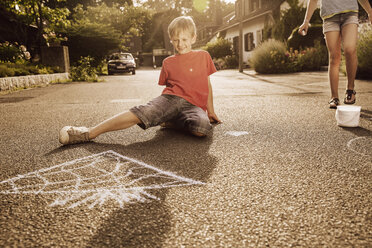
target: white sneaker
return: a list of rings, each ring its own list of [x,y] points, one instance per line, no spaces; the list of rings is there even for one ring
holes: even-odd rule
[[[59,135],[59,142],[64,145],[71,144],[86,142],[90,141],[89,136],[89,129],[86,127],[65,126],[60,130]]]

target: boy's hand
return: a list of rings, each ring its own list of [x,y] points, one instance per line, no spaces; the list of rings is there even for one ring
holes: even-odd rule
[[[210,121],[210,123],[214,123],[219,124],[223,122],[215,115],[217,114],[212,113],[214,114],[209,114],[208,112],[208,117]]]

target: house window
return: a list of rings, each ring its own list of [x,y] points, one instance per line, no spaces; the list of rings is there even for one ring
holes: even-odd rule
[[[260,31],[259,29],[256,33],[256,43],[259,44],[262,42],[263,32],[262,28]]]
[[[233,53],[236,55],[240,54],[239,53],[239,36],[235,36],[234,38],[233,36]]]
[[[251,0],[250,3],[250,8],[251,12],[255,11],[256,10],[260,7],[259,4],[260,6],[260,1],[258,0]]]
[[[254,37],[252,32],[248,33],[247,32],[244,36],[244,50],[246,51],[250,51],[254,49],[255,47],[254,41]]]

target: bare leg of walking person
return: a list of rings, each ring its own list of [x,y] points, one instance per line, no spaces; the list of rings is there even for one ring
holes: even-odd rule
[[[343,27],[342,32],[342,40],[346,63],[347,79],[348,79],[347,90],[351,90],[350,99],[345,99],[345,103],[350,103],[355,102],[355,95],[354,91],[355,83],[355,79],[357,68],[358,61],[357,60],[357,46],[358,32],[358,28],[356,24],[348,24]]]
[[[339,103],[338,91],[339,79],[339,74],[341,58],[341,35],[339,31],[331,31],[325,33],[326,43],[329,55],[329,60],[328,75],[330,84],[331,92],[331,96],[330,107],[332,108],[336,108]]]

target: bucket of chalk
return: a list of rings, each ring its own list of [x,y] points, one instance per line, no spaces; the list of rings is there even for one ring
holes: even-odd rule
[[[336,109],[335,117],[337,121],[337,125],[339,126],[346,127],[358,127],[359,125],[359,120],[360,116],[361,106],[355,106],[343,105],[341,106],[337,106],[337,111]]]

